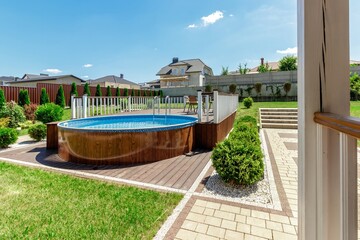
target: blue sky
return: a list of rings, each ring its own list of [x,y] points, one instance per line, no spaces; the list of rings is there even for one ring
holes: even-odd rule
[[[278,52],[296,47],[296,0],[184,0],[180,1],[160,0],[93,0],[64,0],[58,1],[42,0],[22,1],[18,0],[6,1],[2,0],[0,4],[0,76],[21,76],[25,73],[73,74],[80,77],[93,79],[106,75],[123,73],[126,79],[136,82],[143,82],[156,79],[156,73],[162,67],[170,63],[173,56],[182,59],[200,58],[212,68],[215,74],[219,74],[222,66],[228,66],[230,70],[235,70],[240,63],[247,63],[249,67],[257,65],[262,56],[267,61],[276,61],[285,55]],[[360,31],[357,26],[360,21],[360,13],[355,11],[360,8],[360,0],[350,0],[351,10],[350,30],[351,46],[350,54],[352,59],[360,60]]]

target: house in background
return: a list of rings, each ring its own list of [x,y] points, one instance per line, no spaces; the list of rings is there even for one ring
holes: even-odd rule
[[[23,74],[25,75],[21,78],[16,78],[10,81],[5,82],[5,85],[9,86],[28,87],[36,87],[37,83],[42,83],[61,84],[68,85],[73,83],[74,82],[78,85],[84,84],[86,81],[77,77],[73,75],[68,75],[50,76],[47,74],[42,74],[38,75],[32,74]]]
[[[120,87],[118,88],[136,89],[140,89],[140,85],[138,84],[125,79],[123,74],[120,74],[120,76],[111,75],[105,76],[94,80],[90,80],[86,81],[88,82],[90,86],[97,86],[99,83],[100,87],[106,87],[111,86],[109,87],[115,88]]]
[[[204,63],[199,59],[180,60],[175,56],[170,64],[162,68],[157,74],[160,78],[160,87],[163,88],[176,87],[199,86],[203,86],[208,75],[213,76],[213,72],[211,68]]]
[[[140,84],[142,90],[143,89],[156,89],[160,88],[160,80],[158,79],[155,80],[143,83]]]

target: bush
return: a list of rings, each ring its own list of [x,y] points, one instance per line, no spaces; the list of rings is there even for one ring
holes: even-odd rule
[[[9,118],[10,120],[8,126],[8,127],[13,128],[15,128],[19,126],[19,123],[23,122],[26,120],[23,110],[24,112],[23,108],[18,105],[13,101],[6,103],[5,107],[1,108],[0,111],[0,118]]]
[[[7,128],[9,124],[10,120],[10,118],[8,117],[4,118],[0,118],[0,128]]]
[[[205,86],[205,92],[212,92],[212,86],[209,84]]]
[[[118,86],[116,89],[116,96],[121,96],[120,89]]]
[[[264,170],[263,155],[261,151],[260,142],[255,119],[249,116],[247,116],[237,120],[234,127],[234,131],[230,133],[229,138],[218,144],[214,149],[212,155],[212,159],[213,165],[217,172],[224,181],[228,183],[246,185],[250,185],[255,183],[263,178]]]
[[[19,125],[21,128],[22,129],[27,129],[31,126],[34,125],[34,121],[28,121],[30,120],[26,121],[21,123],[19,123]]]
[[[78,94],[77,87],[75,82],[73,82],[71,86],[70,96],[75,95],[77,98]]]
[[[18,137],[18,133],[15,129],[9,128],[0,128],[0,146],[1,148],[5,148],[9,146],[10,144],[14,144],[17,141]]]
[[[25,105],[24,108],[24,113],[27,121],[28,120],[35,121],[36,118],[35,113],[38,107],[38,105],[34,104],[28,104],[30,105]]]
[[[30,100],[28,92],[28,90],[23,90],[22,88],[19,92],[18,101],[18,105],[22,107],[27,104],[27,105],[30,104]]]
[[[6,104],[6,99],[4,93],[4,92],[1,88],[0,90],[0,108],[4,107]]]
[[[65,106],[65,97],[63,87],[64,86],[60,85],[57,93],[55,103],[61,107],[64,108]]]
[[[126,87],[124,90],[124,94],[123,92],[124,96],[128,96],[128,89]]]
[[[96,91],[95,96],[102,96],[102,93],[100,85],[98,84],[96,87]]]
[[[135,92],[134,89],[132,89],[131,94],[131,96],[135,96]]]
[[[257,96],[261,95],[262,83],[255,83],[254,86],[255,90],[257,94]]]
[[[50,103],[46,104],[39,106],[36,112],[35,111],[36,119],[42,122],[43,123],[47,123],[61,120],[63,115],[63,110],[60,106],[56,105],[53,103]]]
[[[28,132],[30,137],[35,140],[38,141],[39,141],[45,138],[47,134],[47,128],[45,124],[35,124],[30,127],[29,128]]]
[[[229,87],[229,91],[231,94],[235,94],[236,90],[236,86],[237,87],[235,84],[231,84]]]
[[[50,102],[50,100],[45,88],[42,88],[41,90],[40,101],[40,105],[42,105]]]
[[[243,99],[243,103],[246,108],[250,108],[251,107],[253,103],[253,99],[250,97],[246,97],[248,98]]]
[[[286,82],[285,84],[284,82],[283,89],[285,92],[285,96],[286,98],[291,89],[291,83],[290,82]]]

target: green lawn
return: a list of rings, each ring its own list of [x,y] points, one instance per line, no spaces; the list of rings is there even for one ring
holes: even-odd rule
[[[52,173],[41,170],[31,169],[0,162],[0,239],[152,239],[162,224],[182,198],[182,194],[162,193],[125,186],[114,185],[93,180],[80,179],[71,176]]]
[[[71,109],[70,108],[66,108],[65,110],[64,108],[64,115],[63,113],[62,121],[69,120],[71,119]]]

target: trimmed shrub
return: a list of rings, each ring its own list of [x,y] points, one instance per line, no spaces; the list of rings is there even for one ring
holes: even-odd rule
[[[25,105],[24,108],[24,114],[26,118],[26,120],[29,120],[34,122],[36,118],[35,113],[38,107],[38,105],[34,104],[28,104],[30,105]]]
[[[283,89],[285,92],[285,96],[286,98],[291,89],[291,82],[286,82],[285,84],[284,82]]]
[[[135,96],[135,91],[136,90],[132,89],[131,94],[131,96]]]
[[[77,97],[78,97],[78,93],[76,84],[74,81],[71,86],[70,96],[75,95]]]
[[[55,104],[56,104],[63,108],[65,107],[65,97],[63,87],[64,86],[60,85],[56,96]]]
[[[229,87],[229,91],[231,94],[235,94],[237,86],[235,84],[231,84]]]
[[[13,101],[6,103],[5,107],[1,108],[0,111],[0,118],[9,118],[10,120],[8,126],[8,127],[13,128],[15,128],[19,126],[19,123],[23,122],[26,120],[23,110],[24,112],[23,108],[18,105]]]
[[[255,83],[254,86],[257,96],[261,95],[262,83]]]
[[[253,103],[253,99],[250,97],[245,98],[243,99],[243,103],[246,108],[250,108],[251,107]]]
[[[18,133],[15,129],[9,128],[0,128],[0,146],[1,148],[5,148],[9,146],[10,144],[14,144],[17,141],[18,137]]]
[[[217,172],[224,181],[228,183],[244,185],[251,185],[262,179],[264,174],[264,168],[263,155],[261,150],[259,137],[256,124],[256,119],[250,116],[246,116],[237,120],[234,126],[234,130],[230,133],[229,138],[218,144],[214,149],[212,155],[212,159],[213,165]]]
[[[38,123],[40,124],[35,124],[29,127],[28,133],[31,138],[37,141],[39,141],[45,138],[47,134],[47,128],[45,124],[42,124]]]
[[[205,86],[205,92],[212,92],[212,86],[209,84]]]
[[[96,87],[96,91],[95,96],[102,96],[102,93],[100,85],[98,84]]]
[[[109,86],[107,86],[107,91],[106,96],[112,96],[111,91],[111,87]]]
[[[39,106],[35,113],[36,117],[36,119],[40,121],[45,124],[46,123],[57,121],[59,121],[62,119],[63,113],[63,108],[53,103],[49,103],[47,104],[46,104]]]
[[[4,107],[6,104],[6,99],[4,93],[4,92],[1,88],[0,90],[0,108]]]
[[[40,105],[42,105],[50,102],[50,100],[45,88],[42,88],[41,90],[40,101]]]
[[[87,83],[85,83],[84,88],[84,92],[83,93],[84,95],[87,94],[87,96],[91,96],[90,87],[89,89],[89,84]]]
[[[19,124],[20,128],[23,129],[27,129],[31,126],[35,124],[33,123],[36,121],[31,121],[27,120],[27,121],[20,123]]]
[[[27,105],[30,104],[30,100],[28,92],[29,91],[25,89],[21,89],[19,92],[18,101],[18,105],[22,107],[27,104]]]

